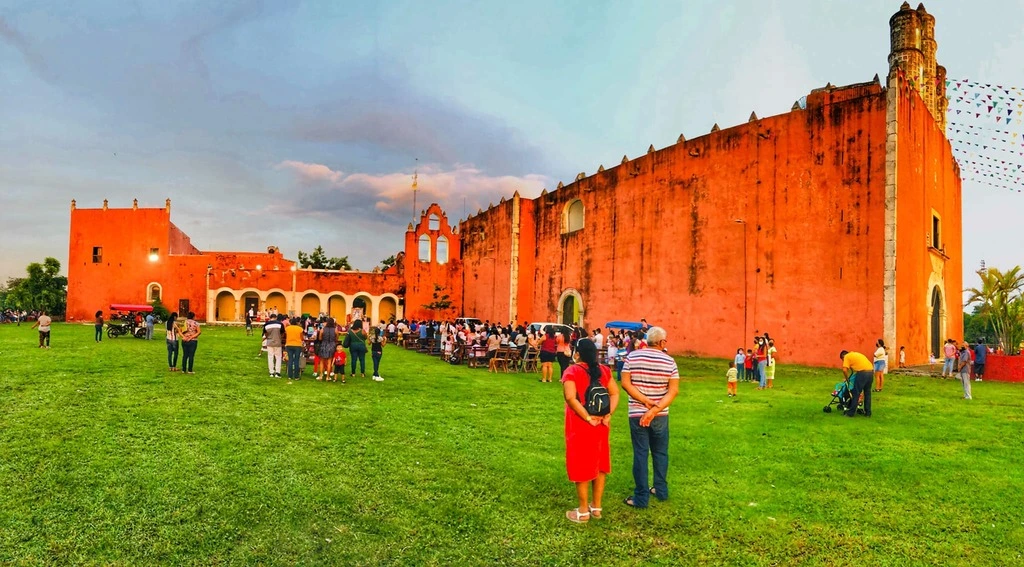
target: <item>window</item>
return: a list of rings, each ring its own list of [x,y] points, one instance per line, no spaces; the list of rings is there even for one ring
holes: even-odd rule
[[[563,223],[564,233],[571,233],[580,230],[584,227],[584,207],[582,202],[578,199],[568,204],[565,210]]]
[[[148,257],[151,262],[155,262],[160,259],[159,258],[159,248],[150,248]]]
[[[933,212],[932,225],[931,246],[936,249],[940,250],[942,249],[941,234],[941,221],[938,215]]]
[[[153,283],[148,286],[147,295],[147,301],[150,302],[159,301],[161,298],[161,285]]]
[[[424,233],[418,240],[419,248],[419,261],[424,262],[431,262],[431,244],[430,237]]]
[[[103,250],[102,247],[96,246],[92,248],[92,263],[102,263],[102,254]]]
[[[440,228],[440,218],[435,214],[431,214],[428,219],[428,229],[432,231],[439,230]]]
[[[446,264],[448,261],[448,242],[446,237],[440,236],[437,241],[437,250],[436,254],[437,258],[437,262],[440,264]]]

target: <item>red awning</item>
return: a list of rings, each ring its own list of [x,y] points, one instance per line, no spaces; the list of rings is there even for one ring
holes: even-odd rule
[[[153,307],[150,305],[124,304],[110,304],[110,310],[123,311],[134,311],[149,312],[153,311]]]

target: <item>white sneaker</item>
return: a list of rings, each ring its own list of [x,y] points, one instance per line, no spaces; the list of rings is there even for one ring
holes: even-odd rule
[[[980,378],[976,378],[975,380],[976,382],[980,382],[983,380]]]
[[[385,380],[380,376],[375,376],[371,378],[377,382],[382,382]]]

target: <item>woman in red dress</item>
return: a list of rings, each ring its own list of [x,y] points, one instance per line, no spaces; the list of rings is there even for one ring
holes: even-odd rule
[[[567,511],[566,516],[569,520],[577,523],[588,522],[592,515],[595,519],[601,519],[601,501],[605,484],[605,477],[610,471],[609,426],[619,398],[619,390],[607,366],[599,364],[596,346],[591,339],[582,339],[577,342],[576,354],[578,363],[568,367],[562,378],[564,398],[566,402],[565,419],[566,463],[569,480],[575,483],[579,504],[576,509]],[[610,411],[606,416],[590,416],[584,406],[585,394],[592,377],[599,378],[601,384],[609,391]],[[592,507],[588,502],[588,484],[592,487]]]

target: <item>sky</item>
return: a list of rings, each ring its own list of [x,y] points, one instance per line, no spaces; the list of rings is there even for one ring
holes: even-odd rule
[[[404,246],[403,232],[413,215],[411,177],[419,171],[418,210],[438,201],[454,222],[518,191],[529,198],[598,168],[674,143],[681,132],[690,138],[746,121],[752,110],[762,117],[783,113],[813,88],[867,81],[887,73],[888,20],[902,2],[894,0],[831,1],[809,0],[476,1],[458,0],[353,2],[189,1],[95,1],[0,0],[0,281],[24,274],[25,265],[51,255],[67,263],[70,199],[82,207],[129,207],[135,197],[142,207],[159,207],[172,199],[172,220],[203,250],[260,250],[275,244],[290,258],[321,243],[330,256],[348,256],[356,269],[368,270]],[[1024,88],[1024,0],[926,2],[937,21],[938,57],[951,77]],[[966,180],[963,189],[964,285],[973,286],[980,261],[1003,269],[1024,263],[1023,194]]]

